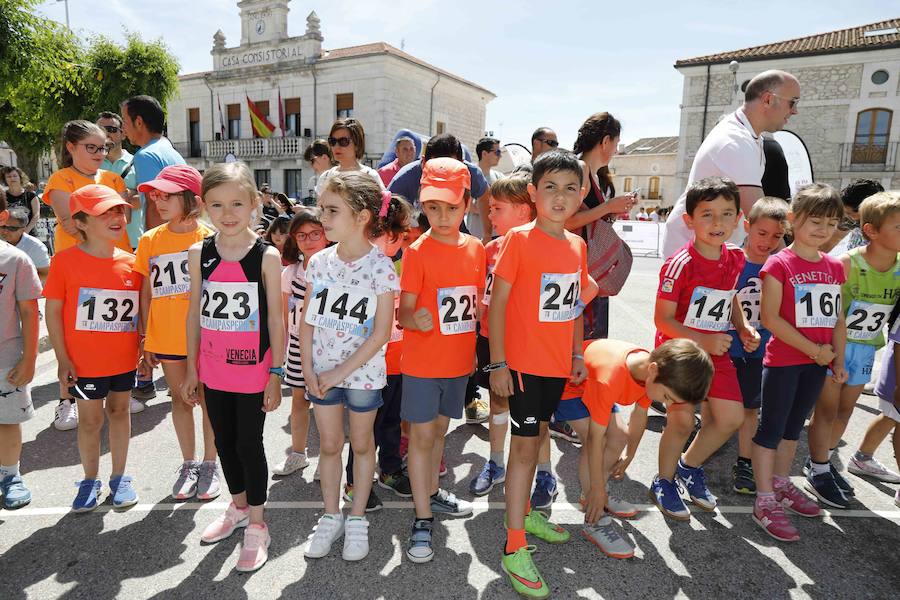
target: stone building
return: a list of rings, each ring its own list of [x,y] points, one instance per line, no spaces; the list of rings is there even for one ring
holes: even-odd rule
[[[678,137],[657,137],[655,138],[642,138],[623,148],[611,159],[610,168],[613,173],[613,182],[617,192],[621,194],[640,189],[640,206],[646,208],[671,207],[680,194],[682,190],[676,177]]]
[[[880,180],[886,188],[900,189],[900,174],[898,170],[898,142],[900,138],[900,118],[894,119],[900,109],[900,22],[899,18],[871,24],[748,48],[676,61],[675,67],[684,77],[677,165],[678,184],[683,188],[699,145],[721,115],[733,111],[743,100],[743,88],[754,75],[769,69],[783,69],[797,77],[801,86],[799,113],[791,118],[786,128],[803,138],[811,156],[815,180],[839,186],[861,177]]]
[[[287,23],[290,0],[239,0],[241,23],[241,44],[229,48],[220,29],[213,37],[213,70],[180,76],[180,94],[167,105],[168,136],[189,163],[201,170],[213,163],[233,159],[246,161],[255,174],[257,183],[270,182],[274,190],[302,198],[311,171],[301,158],[311,140],[327,135],[335,118],[350,115],[360,120],[366,129],[366,155],[363,162],[371,165],[381,158],[398,129],[405,128],[427,135],[451,131],[472,149],[483,134],[486,104],[495,97],[489,90],[429,64],[383,42],[326,50],[320,20],[313,11],[307,18],[307,29],[302,36],[289,37]],[[260,137],[252,126],[247,97],[276,129],[270,137]]]

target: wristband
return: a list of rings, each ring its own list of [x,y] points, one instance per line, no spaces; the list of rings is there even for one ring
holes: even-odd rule
[[[577,359],[584,360],[584,356],[581,354],[575,354],[573,353],[572,357],[573,359]]]
[[[485,373],[487,373],[509,367],[508,366],[506,361],[499,361],[501,362],[492,363],[485,366],[482,370]]]
[[[277,375],[278,376],[283,378],[284,376],[284,369],[281,367],[272,367],[268,369],[269,374]]]

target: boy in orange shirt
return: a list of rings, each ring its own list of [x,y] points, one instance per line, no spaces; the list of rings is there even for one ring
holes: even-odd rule
[[[492,391],[499,396],[510,397],[511,446],[506,483],[507,537],[502,565],[515,591],[529,597],[544,598],[550,590],[535,567],[525,535],[526,531],[548,542],[561,543],[569,540],[569,533],[548,520],[539,510],[528,511],[530,489],[535,470],[541,438],[547,436],[550,417],[557,408],[567,379],[577,384],[585,378],[586,372],[582,354],[582,312],[584,304],[596,297],[597,287],[588,274],[586,245],[583,239],[565,229],[565,221],[579,209],[583,195],[582,167],[572,152],[554,150],[540,156],[534,164],[529,192],[535,203],[537,215],[535,222],[510,230],[503,240],[495,269],[489,314],[491,363],[488,367]]]
[[[528,192],[529,176],[520,174],[502,178],[491,184],[489,207],[489,219],[498,236],[485,246],[486,262],[486,280],[479,334],[476,343],[479,371],[478,384],[489,389],[488,374],[481,370],[490,363],[489,330],[487,319],[487,307],[489,307],[496,260],[503,238],[510,229],[527,224],[536,217],[534,204]],[[488,494],[494,486],[503,482],[506,475],[504,455],[505,440],[508,428],[509,412],[508,398],[490,392],[490,409],[489,432],[490,455],[480,472],[470,483],[469,488],[472,495],[481,496]]]
[[[590,415],[589,433],[581,448],[588,453],[589,471],[589,484],[584,491],[585,525],[581,534],[607,555],[614,558],[631,558],[634,553],[634,546],[615,526],[610,515],[606,487],[609,475],[621,478],[634,457],[647,424],[647,409],[652,401],[659,402],[667,407],[674,403],[700,404],[706,397],[714,371],[712,360],[695,342],[685,339],[668,340],[650,352],[629,343],[610,339],[600,339],[586,344],[584,355],[588,373],[582,400]],[[616,405],[625,406],[635,404],[625,434],[620,419],[611,417]],[[618,439],[626,438],[625,454],[620,458],[623,448]]]
[[[485,252],[480,240],[459,231],[469,201],[470,176],[466,164],[451,158],[435,158],[424,164],[419,197],[431,227],[403,253],[399,322],[404,330],[401,364],[402,382],[401,418],[410,423],[408,466],[416,514],[406,555],[412,562],[423,563],[433,559],[432,538],[433,512],[462,517],[471,513],[472,506],[439,487],[438,477],[446,432],[451,418],[462,418],[467,381],[475,366],[475,342],[478,306],[484,289]]]

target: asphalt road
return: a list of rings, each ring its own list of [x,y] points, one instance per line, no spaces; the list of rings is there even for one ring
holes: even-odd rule
[[[410,503],[378,488],[386,508],[370,517],[370,556],[359,564],[344,563],[338,542],[328,558],[305,561],[301,546],[321,512],[319,487],[312,481],[313,466],[289,478],[272,481],[268,519],[273,539],[269,563],[253,575],[234,572],[240,535],[211,546],[200,545],[199,532],[225,507],[224,497],[210,504],[174,504],[169,495],[180,460],[164,391],[134,418],[128,472],[134,476],[141,503],[125,512],[114,512],[107,505],[88,515],[68,514],[75,482],[82,475],[73,432],[59,432],[50,427],[57,390],[52,352],[41,353],[34,393],[37,416],[24,426],[23,471],[35,498],[29,507],[16,511],[0,510],[0,600],[27,598],[220,598],[515,598],[499,566],[503,529],[503,491],[499,488],[477,502],[474,516],[463,519],[441,519],[435,529],[436,559],[428,565],[413,565],[402,557],[413,514]],[[667,520],[648,504],[647,485],[654,475],[662,418],[652,417],[641,449],[624,482],[613,485],[614,493],[641,506],[641,513],[623,526],[638,547],[636,558],[624,561],[606,558],[580,536],[576,466],[578,449],[569,443],[553,441],[553,458],[562,489],[551,515],[574,534],[570,543],[552,547],[539,541],[535,559],[556,598],[840,598],[892,598],[900,587],[896,558],[900,543],[900,509],[893,504],[894,487],[849,477],[858,490],[853,508],[797,523],[803,539],[795,544],[778,543],[767,536],[750,519],[751,499],[730,492],[730,467],[736,454],[736,440],[721,450],[707,466],[711,489],[721,497],[717,513],[694,512],[688,524]],[[625,291],[611,302],[611,336],[650,345],[653,332],[651,316],[660,259],[638,258]],[[467,499],[467,486],[487,452],[487,427],[454,422],[447,441],[448,475],[443,485]],[[272,465],[288,445],[288,401],[266,421],[266,449]],[[875,398],[863,395],[839,453],[844,465],[874,414]],[[885,464],[894,465],[891,449],[885,444],[877,455]],[[310,454],[316,456],[318,441],[314,426],[310,435]],[[101,459],[101,478],[108,479],[109,458]]]

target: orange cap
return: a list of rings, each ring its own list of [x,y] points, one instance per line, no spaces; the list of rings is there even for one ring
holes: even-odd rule
[[[447,157],[442,157],[429,160],[423,165],[419,198],[419,202],[430,201],[438,201],[456,205],[463,201],[465,191],[471,187],[471,177],[467,165],[453,158]]]
[[[131,206],[117,192],[108,186],[97,184],[90,184],[75,191],[70,195],[69,202],[69,206],[70,214],[74,215],[80,211],[92,216],[99,216],[116,206]]]

